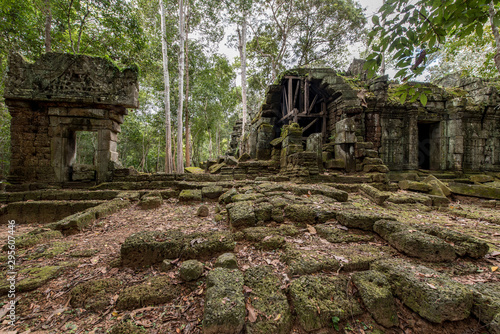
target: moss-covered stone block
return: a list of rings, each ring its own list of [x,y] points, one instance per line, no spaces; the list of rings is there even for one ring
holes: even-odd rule
[[[399,323],[396,306],[389,282],[383,274],[379,272],[371,270],[366,271],[357,272],[352,275],[353,282],[357,287],[364,305],[376,321],[381,325],[388,328],[390,327],[397,326]]]
[[[240,271],[235,269],[215,268],[207,275],[207,283],[206,298],[202,325],[204,334],[232,334],[239,333],[243,328],[246,314],[244,297],[242,289],[243,289],[244,279],[243,275]]]
[[[500,285],[495,282],[490,283],[479,283],[473,285],[474,305],[473,303],[472,313],[483,323],[487,325],[491,333],[500,333]]]
[[[223,188],[220,186],[206,186],[208,187],[203,187],[201,190],[203,200],[204,199],[208,199],[215,200],[219,198],[224,192]]]
[[[42,267],[36,267],[23,269],[19,270],[17,280],[20,277],[25,277],[21,279],[16,281],[14,289],[18,292],[22,292],[31,291],[36,289],[42,286],[49,281],[57,277],[61,274],[64,269],[64,266],[46,266]],[[0,295],[6,295],[11,288],[11,281],[9,281],[10,277],[5,277],[3,273],[1,277],[0,291]]]
[[[214,267],[220,267],[228,269],[236,269],[238,268],[238,264],[237,259],[234,253],[224,253],[218,257],[215,263],[214,262]]]
[[[264,197],[264,195],[260,193],[250,193],[246,194],[236,194],[231,198],[231,202],[241,202],[254,201],[260,198]]]
[[[270,235],[265,237],[260,241],[260,242],[256,244],[256,248],[266,250],[274,250],[279,249],[285,246],[286,242],[285,238],[283,236],[277,235]]]
[[[343,225],[349,228],[355,228],[367,231],[373,231],[373,226],[376,221],[383,219],[389,220],[393,220],[396,218],[386,215],[368,212],[357,212],[344,210],[337,213],[337,220]]]
[[[329,271],[335,271],[340,269],[340,262],[333,257],[321,254],[314,251],[301,250],[297,250],[290,247],[287,247],[281,257],[284,262],[288,265],[288,272],[292,275],[304,275],[317,273],[324,270]]]
[[[143,196],[138,204],[141,209],[145,210],[154,209],[160,207],[163,203],[163,198],[159,192],[150,192]]]
[[[141,284],[125,288],[120,294],[116,306],[118,310],[130,310],[148,306],[153,306],[169,302],[180,295],[180,286],[171,284],[171,283],[168,277],[162,276],[157,277],[153,277],[146,282]]]
[[[234,195],[238,194],[238,191],[234,188],[232,188],[219,196],[218,202],[221,204],[226,204],[231,203],[232,200],[231,200]]]
[[[361,184],[360,186],[360,190],[376,204],[379,205],[383,205],[383,204],[390,196],[390,194],[386,192],[383,192],[368,184]]]
[[[232,228],[237,229],[255,226],[257,222],[254,211],[253,203],[248,201],[246,202],[239,202],[233,203],[228,207],[228,213],[230,224]]]
[[[179,197],[179,202],[198,202],[202,201],[202,194],[201,190],[197,189],[185,189],[180,192]]]
[[[171,230],[166,232],[152,231],[139,232],[131,235],[125,240],[121,247],[121,254],[122,264],[125,266],[146,266],[161,262],[164,259],[174,259],[179,257],[185,245],[186,239],[184,234],[178,230]]]
[[[286,295],[281,291],[281,281],[279,277],[273,273],[272,267],[266,266],[259,266],[248,269],[245,273],[245,285],[251,288],[250,298],[252,305],[258,314],[256,322],[246,322],[246,332],[250,334],[265,334],[269,333],[284,334],[289,333],[292,325],[290,309]]]
[[[202,168],[196,167],[185,167],[185,172],[191,174],[204,174],[205,172]]]
[[[182,257],[188,259],[198,259],[213,256],[222,253],[233,251],[236,245],[232,233],[225,231],[214,231],[212,232],[201,232],[190,234],[185,236],[185,245],[182,249]]]
[[[118,279],[112,278],[108,278],[104,279],[94,280],[81,283],[72,289],[70,295],[71,297],[70,302],[72,307],[77,307],[96,312],[96,311],[100,311],[108,307],[113,296],[121,287],[121,283]]]
[[[16,238],[16,248],[21,249],[30,247],[39,244],[47,242],[51,240],[58,239],[62,238],[63,236],[61,232],[43,228],[38,228],[34,230],[24,234]],[[9,249],[7,244],[3,246],[3,250],[6,251]]]
[[[254,212],[257,222],[268,222],[272,220],[272,212],[273,208],[274,208],[272,204],[268,202],[262,202],[254,205]]]
[[[286,206],[284,210],[285,216],[288,219],[294,222],[299,223],[306,224],[304,223],[315,224],[317,221],[317,216],[316,212],[312,206],[303,204],[291,204]]]
[[[196,280],[202,276],[203,270],[204,267],[202,263],[196,260],[187,260],[182,263],[179,269],[179,275],[181,279],[188,282]]]
[[[455,250],[452,245],[437,237],[415,230],[406,230],[388,235],[386,239],[390,245],[409,256],[416,257],[431,262],[442,262],[453,261],[456,257]]]
[[[452,193],[460,195],[476,197],[483,198],[491,199],[500,200],[500,188],[495,187],[491,187],[480,185],[474,185],[459,183],[449,183],[448,185]]]
[[[403,181],[399,181],[399,185],[400,189],[404,190],[408,190],[422,192],[427,193],[431,191],[433,187],[428,184],[423,182],[406,180],[401,180]]]
[[[471,289],[453,280],[449,277],[426,267],[413,264],[399,260],[381,260],[372,264],[371,269],[382,272],[386,277],[391,285],[392,292],[407,306],[424,318],[435,323],[441,323],[445,321],[457,321],[465,319],[470,315],[473,303],[473,297]]]
[[[335,277],[303,276],[291,282],[290,289],[291,300],[294,306],[298,322],[305,331],[311,331],[332,326],[332,317],[337,317],[342,321],[354,316],[361,315],[363,311],[359,303],[347,292],[348,278],[339,276]]]

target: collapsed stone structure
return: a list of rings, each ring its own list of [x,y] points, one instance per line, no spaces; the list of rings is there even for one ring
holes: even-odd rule
[[[402,102],[396,93],[399,85],[390,82],[387,76],[368,80],[363,70],[363,60],[355,60],[345,75],[326,68],[289,70],[282,75],[277,84],[269,86],[264,102],[257,117],[252,120],[249,133],[244,139],[243,149],[254,159],[274,161],[279,164],[281,172],[289,173],[293,170],[301,176],[321,172],[322,168],[343,170],[349,172],[359,171],[384,173],[390,170],[409,170],[500,171],[500,99],[498,82],[474,78],[461,78],[453,74],[433,84],[417,84],[425,91],[428,101],[424,107],[419,100],[413,101],[409,96]]]
[[[138,108],[138,69],[130,68],[121,70],[108,59],[77,55],[50,53],[44,55],[34,63],[30,63],[23,59],[21,55],[13,53],[9,59],[8,76],[5,91],[5,102],[12,117],[11,126],[11,156],[9,183],[44,183],[78,181],[94,181],[103,182],[111,179],[113,169],[119,165],[117,149],[117,136],[128,108]],[[86,131],[97,132],[98,143],[95,164],[90,166],[75,166],[76,144],[76,135],[77,131]]]

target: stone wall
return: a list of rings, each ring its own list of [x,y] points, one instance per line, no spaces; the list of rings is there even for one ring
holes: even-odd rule
[[[19,54],[11,54],[9,60],[9,68],[5,92],[6,104],[12,117],[11,124],[11,168],[9,178],[10,183],[44,183],[76,181],[77,177],[73,172],[76,152],[76,131],[90,131],[97,132],[98,142],[95,170],[95,180],[101,182],[111,179],[113,168],[118,165],[117,138],[127,108],[138,108],[138,94],[137,71],[133,69],[121,70],[106,59],[77,55],[49,53],[44,55],[34,63],[27,62]]]

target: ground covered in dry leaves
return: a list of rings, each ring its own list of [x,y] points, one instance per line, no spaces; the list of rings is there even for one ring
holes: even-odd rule
[[[64,266],[64,273],[34,291],[17,294],[17,321],[15,327],[9,326],[6,318],[8,302],[7,296],[0,297],[1,332],[14,331],[18,333],[106,333],[116,324],[127,319],[144,328],[150,333],[201,333],[205,291],[205,282],[203,278],[193,283],[184,282],[178,278],[178,266],[182,260],[175,262],[173,268],[165,272],[160,271],[159,265],[141,269],[124,268],[117,265],[120,254],[120,247],[127,237],[138,231],[180,229],[187,233],[230,229],[227,219],[216,221],[216,202],[205,202],[210,211],[209,216],[201,218],[195,215],[200,203],[180,204],[175,198],[164,202],[160,209],[142,210],[135,204],[114,214],[95,222],[92,227],[84,232],[30,247],[17,253],[17,266],[23,268],[60,265]],[[356,207],[394,215],[402,222],[419,223],[433,223],[474,236],[488,242],[490,246],[490,253],[482,260],[468,260],[458,259],[451,264],[425,264],[439,271],[451,274],[455,280],[467,284],[479,282],[497,282],[500,276],[498,268],[500,261],[500,225],[493,223],[491,217],[499,217],[498,209],[483,207],[479,200],[464,197],[458,198],[447,207],[431,208],[418,204],[399,205],[388,203],[382,207],[374,204],[358,194],[349,194],[349,201]],[[117,311],[114,306],[119,294],[112,296],[111,305],[103,311],[93,312],[80,308],[73,308],[70,304],[70,291],[80,283],[97,279],[116,278],[123,283],[122,288],[144,282],[151,276],[167,275],[172,282],[181,288],[182,293],[170,303],[128,311]],[[472,318],[463,321],[438,325],[430,324],[398,302],[399,327],[384,331],[388,333],[488,333],[484,326]],[[271,265],[282,278],[284,290],[292,278],[287,273],[287,265],[282,261],[280,250],[266,251],[256,249],[250,242],[237,242],[235,251],[241,271],[262,264]],[[287,242],[294,244],[299,249],[328,253],[329,248],[342,246],[342,244],[332,244],[318,236],[313,228],[302,228],[302,233],[295,237],[287,237]],[[366,315],[341,324],[340,332],[353,333],[372,333],[378,326]],[[17,236],[40,226],[32,225],[19,225],[16,231]],[[204,261],[204,277],[212,269],[216,256]],[[7,241],[7,226],[2,226],[0,234],[2,245]],[[292,333],[302,333],[300,326],[294,325]],[[375,238],[371,243],[384,244],[383,239]],[[333,326],[325,332],[338,333]],[[338,272],[327,272],[326,275],[342,275]],[[405,257],[395,251],[390,256]],[[3,255],[2,266],[7,262]]]

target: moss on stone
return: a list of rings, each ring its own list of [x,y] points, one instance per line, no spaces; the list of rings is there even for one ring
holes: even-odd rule
[[[365,306],[377,322],[381,325],[388,328],[399,324],[396,307],[389,283],[383,274],[379,272],[371,270],[360,272],[353,274],[352,279],[358,290]]]
[[[224,192],[223,188],[220,186],[206,186],[208,187],[203,187],[201,190],[203,200],[204,199],[212,199],[214,200],[220,197]]]
[[[42,228],[39,228],[32,231],[22,235],[16,239],[16,248],[20,249],[29,247],[46,242],[50,240],[62,238],[63,236],[61,232]],[[4,245],[3,248],[4,251],[8,250],[8,245]]]
[[[41,248],[40,251],[35,250],[35,252],[30,255],[28,259],[34,259],[43,258],[50,259],[62,254],[72,247],[74,243],[61,241],[62,242],[55,242],[51,244]]]
[[[285,239],[283,236],[275,235],[270,235],[261,240],[260,242],[256,244],[257,249],[270,250],[275,250],[283,247],[286,243]]]
[[[366,212],[357,212],[345,210],[337,213],[337,220],[343,225],[350,228],[355,228],[367,231],[373,231],[373,226],[376,221],[383,219],[389,220],[393,220],[395,219],[389,216],[376,213]]]
[[[229,220],[232,228],[236,229],[255,226],[257,222],[254,211],[252,202],[239,202],[231,204],[228,209]]]
[[[219,196],[219,198],[218,202],[221,204],[226,204],[231,203],[232,199],[233,196],[239,193],[238,192],[235,188],[234,188],[232,188]]]
[[[236,269],[238,268],[238,264],[237,259],[234,253],[224,253],[218,257],[215,263],[214,262],[214,267],[220,267],[228,269]]]
[[[282,259],[288,266],[288,272],[292,275],[303,275],[316,273],[324,270],[331,271],[335,271],[339,269],[340,265],[339,261],[332,257],[320,254],[314,251],[298,250],[294,249],[291,247],[286,247],[285,251],[282,255]]]
[[[102,279],[84,282],[78,285],[72,289],[70,295],[71,297],[70,302],[72,307],[79,307],[91,311],[100,311],[109,306],[111,298],[121,287],[121,282],[114,278],[105,278],[107,279]]]
[[[265,334],[269,333],[284,334],[290,332],[291,324],[291,314],[286,295],[281,290],[281,281],[279,277],[273,273],[272,267],[266,266],[259,266],[248,269],[245,273],[245,284],[253,290],[250,295],[250,299],[258,315],[256,322],[247,322],[246,327],[246,332],[250,334]]]
[[[309,205],[299,204],[291,204],[286,206],[284,211],[285,213],[285,217],[290,220],[294,222],[298,223],[302,225],[306,223],[313,224],[317,222],[317,217],[316,212],[313,207]]]
[[[469,316],[473,302],[473,298],[471,289],[457,282],[446,276],[426,267],[416,265],[400,260],[379,260],[372,264],[371,269],[382,272],[390,282],[392,291],[396,296],[402,300],[404,304],[424,318],[435,323],[441,323],[445,321],[457,321],[465,319]]]
[[[179,197],[179,201],[182,202],[198,202],[202,201],[202,195],[201,190],[195,189],[185,189],[180,192]]]
[[[79,250],[71,252],[69,255],[72,257],[80,258],[91,257],[97,254],[100,251],[97,249],[82,249],[84,250]]]
[[[496,327],[491,332],[497,333],[500,329],[499,322],[494,320],[496,319],[500,313],[500,284],[496,283],[482,283],[474,284],[473,287],[474,302],[472,310],[473,314],[484,323],[490,326],[491,331],[491,326]]]
[[[227,334],[238,333],[243,329],[246,310],[243,292],[242,292],[244,281],[243,275],[240,271],[235,269],[216,268],[209,272],[207,279],[206,301],[205,303],[203,321],[203,332],[206,334]]]
[[[332,326],[332,317],[337,317],[342,321],[354,316],[364,313],[358,302],[351,296],[347,294],[348,278],[339,276],[335,277],[302,276],[291,283],[290,288],[290,296],[296,312],[298,321],[305,331],[311,331]]]
[[[143,196],[138,204],[141,209],[145,210],[154,209],[159,207],[163,204],[163,200],[162,195],[158,192],[152,192],[148,193]]]
[[[203,267],[204,267],[202,263],[196,260],[187,260],[182,263],[179,269],[179,275],[183,280],[188,282],[196,280],[201,277],[201,276],[203,272]]]
[[[198,259],[206,257],[211,257],[217,254],[233,251],[236,245],[232,233],[225,231],[215,231],[211,232],[202,232],[190,234],[185,236],[185,245],[182,250],[182,256],[187,259]],[[169,258],[175,258],[174,256]]]
[[[18,292],[24,292],[34,290],[38,288],[43,285],[50,280],[59,276],[62,272],[64,268],[63,266],[46,266],[42,267],[38,267],[22,269],[18,271],[18,277],[25,277],[16,282],[15,289]],[[0,295],[4,295],[7,294],[10,288],[10,282],[6,280],[5,276],[3,275],[0,286]]]
[[[169,278],[162,276],[154,277],[146,282],[132,287],[128,287],[121,292],[117,301],[116,309],[125,310],[129,310],[149,306],[157,305],[169,302],[180,295],[180,287],[176,285],[171,284]]]
[[[332,243],[366,242],[374,240],[374,235],[371,233],[342,229],[335,226],[323,224],[320,224],[315,226],[318,235],[323,238]]]

